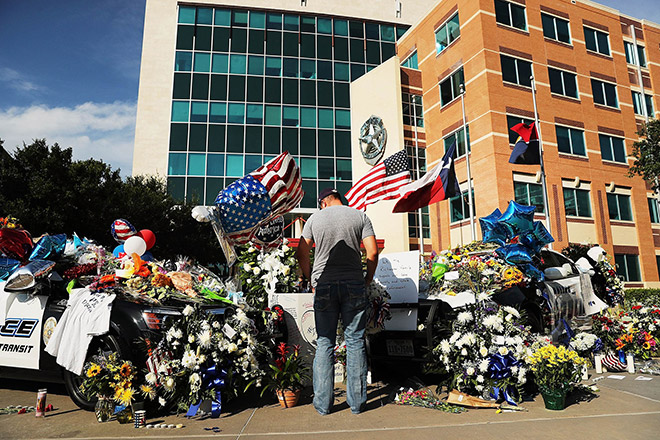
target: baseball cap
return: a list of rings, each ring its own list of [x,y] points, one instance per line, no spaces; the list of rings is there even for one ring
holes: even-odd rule
[[[334,188],[327,188],[322,190],[319,194],[318,199],[319,208],[322,200],[331,195],[334,195],[341,200],[341,197],[338,191]]]

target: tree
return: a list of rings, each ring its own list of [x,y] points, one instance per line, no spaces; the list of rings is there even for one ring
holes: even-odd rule
[[[225,260],[210,225],[197,223],[190,214],[196,201],[178,202],[169,195],[164,180],[150,176],[128,177],[123,181],[119,172],[102,161],[91,159],[79,161],[72,160],[72,148],[61,149],[57,143],[49,147],[44,139],[37,139],[31,144],[20,147],[11,155],[5,152],[0,141],[0,216],[11,215],[18,218],[26,229],[36,238],[44,233],[65,233],[69,235],[75,232],[81,237],[87,237],[112,250],[117,244],[111,236],[110,228],[113,221],[118,218],[125,218],[138,229],[151,229],[158,239],[153,253],[156,258],[174,258],[178,255],[184,255],[204,263],[212,263]]]
[[[660,120],[652,119],[642,125],[637,134],[643,138],[633,144],[633,155],[635,158],[634,164],[630,167],[628,175],[632,177],[639,175],[656,191],[660,190],[658,182],[660,175]]]

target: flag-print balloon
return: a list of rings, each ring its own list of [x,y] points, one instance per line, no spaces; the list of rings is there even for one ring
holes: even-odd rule
[[[114,239],[119,243],[124,243],[128,238],[133,236],[137,234],[137,230],[131,223],[124,219],[116,219],[111,226],[111,232]]]

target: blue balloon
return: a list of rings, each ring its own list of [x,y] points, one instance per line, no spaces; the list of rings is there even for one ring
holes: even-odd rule
[[[535,206],[522,205],[512,200],[505,211],[500,218],[499,221],[509,232],[509,237],[514,237],[532,231],[533,226]]]
[[[536,267],[532,264],[526,264],[522,266],[522,268],[523,272],[528,276],[533,278],[539,281],[544,281],[545,277],[542,271],[541,271]]]
[[[42,237],[33,249],[29,259],[32,260],[37,260],[54,259],[60,255],[64,251],[66,244],[66,234],[58,234],[56,235],[46,235]]]
[[[535,221],[532,231],[526,233],[520,236],[520,243],[526,246],[531,249],[534,253],[538,253],[546,244],[554,242],[554,239],[549,232],[545,227],[542,222]]]
[[[485,243],[495,243],[501,246],[505,245],[508,238],[508,230],[499,223],[499,219],[503,213],[497,208],[488,216],[479,218],[479,222],[482,230],[482,241]]]
[[[509,244],[504,246],[497,249],[496,252],[510,264],[517,264],[532,263],[532,256],[530,255],[530,251],[526,246],[519,244]]]
[[[147,262],[153,261],[154,258],[150,251],[146,251],[145,254],[144,252],[140,258],[144,261],[148,261]]]
[[[121,257],[120,256],[120,254],[124,253],[125,255],[125,252],[123,244],[115,247],[113,251],[113,255],[117,258]]]
[[[0,281],[5,279],[12,274],[14,270],[20,266],[20,261],[13,259],[2,257],[0,257]]]

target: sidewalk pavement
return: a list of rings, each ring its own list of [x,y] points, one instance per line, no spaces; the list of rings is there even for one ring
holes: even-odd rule
[[[562,411],[545,410],[541,396],[521,405],[528,411],[496,413],[494,409],[469,409],[467,413],[451,414],[435,410],[397,405],[389,402],[388,396],[396,387],[379,383],[369,386],[367,411],[354,416],[346,404],[342,386],[338,387],[336,404],[331,415],[321,416],[312,408],[309,389],[296,408],[283,409],[277,403],[264,405],[246,395],[224,405],[222,417],[215,419],[198,420],[175,416],[148,419],[147,423],[184,424],[183,429],[136,429],[131,425],[121,425],[115,421],[97,424],[94,414],[78,409],[68,397],[62,386],[32,382],[0,380],[0,409],[10,405],[35,405],[37,389],[45,386],[49,389],[48,400],[56,409],[44,418],[36,418],[33,413],[0,415],[0,439],[115,439],[138,438],[160,439],[225,438],[258,440],[276,438],[305,439],[413,439],[417,440],[442,438],[451,439],[553,439],[566,438],[589,439],[660,439],[660,376],[620,373],[605,373],[597,385],[601,390],[597,397],[589,401],[568,401],[568,407]],[[622,380],[607,378],[613,374],[624,376]],[[635,380],[638,376],[648,377],[650,381]]]

